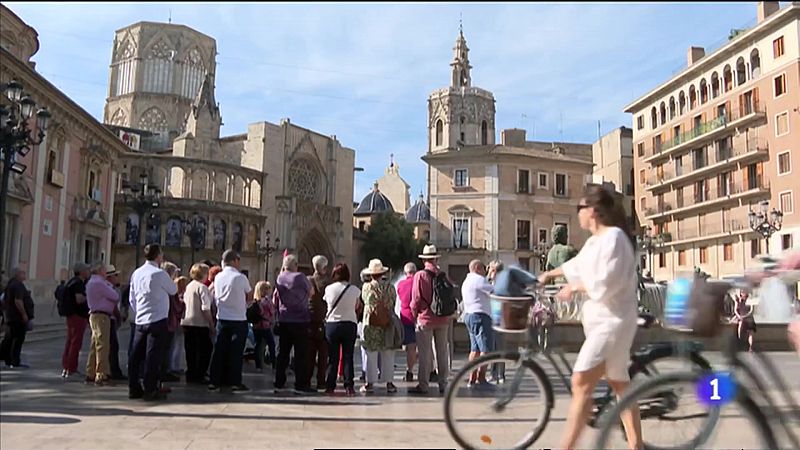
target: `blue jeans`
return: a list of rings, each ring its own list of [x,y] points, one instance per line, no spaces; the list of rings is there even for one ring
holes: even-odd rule
[[[465,320],[469,335],[470,341],[470,352],[476,352],[487,353],[493,350],[494,346],[494,331],[492,327],[492,321],[488,314],[482,313],[471,313],[466,315]]]
[[[217,386],[227,385],[234,386],[242,384],[242,374],[243,356],[248,330],[248,326],[246,321],[217,320],[217,333],[211,358],[210,373],[210,383]]]
[[[266,347],[269,349],[269,363],[274,366],[276,359],[276,349],[274,336],[271,329],[259,329],[253,328],[255,343],[255,366],[260,369],[263,365]]]

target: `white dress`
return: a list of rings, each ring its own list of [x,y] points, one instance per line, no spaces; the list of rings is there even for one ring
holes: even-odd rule
[[[629,381],[628,370],[630,351],[637,328],[638,313],[636,292],[637,284],[633,246],[630,240],[621,229],[612,226],[600,235],[590,237],[576,257],[562,265],[564,274],[570,284],[583,284],[588,297],[582,306],[582,323],[586,338],[573,369],[574,373],[587,371],[606,361],[606,378],[616,381]]]

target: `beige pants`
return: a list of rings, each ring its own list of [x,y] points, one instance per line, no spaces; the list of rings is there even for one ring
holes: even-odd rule
[[[418,325],[416,337],[419,354],[419,369],[418,374],[419,386],[424,389],[427,389],[429,384],[429,375],[431,371],[431,364],[433,360],[433,352],[435,347],[439,386],[445,386],[449,373],[449,363],[448,336],[449,324],[434,326],[427,325],[423,326]]]
[[[109,378],[110,370],[110,316],[100,313],[92,313],[89,318],[89,322],[92,335],[90,345],[90,352],[86,372],[86,378],[95,378],[95,381],[101,381]]]

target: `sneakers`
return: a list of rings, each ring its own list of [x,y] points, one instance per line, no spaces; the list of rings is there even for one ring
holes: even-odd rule
[[[428,390],[423,388],[418,385],[413,388],[408,389],[407,393],[413,395],[426,395],[428,394]]]
[[[398,392],[396,387],[393,383],[389,382],[386,386],[387,392],[388,393],[390,394]]]
[[[362,393],[367,394],[373,394],[374,392],[374,388],[372,384],[366,384],[362,386],[359,391]]]
[[[250,390],[247,386],[243,384],[239,384],[231,387],[231,392],[234,393],[238,393],[250,391]]]
[[[405,381],[410,382],[414,381],[413,380],[413,373],[409,371],[406,372]]]

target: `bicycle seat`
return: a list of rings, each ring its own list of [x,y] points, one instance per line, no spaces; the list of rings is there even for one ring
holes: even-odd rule
[[[637,322],[638,326],[645,329],[649,328],[656,322],[656,318],[654,315],[647,313],[639,313]]]

